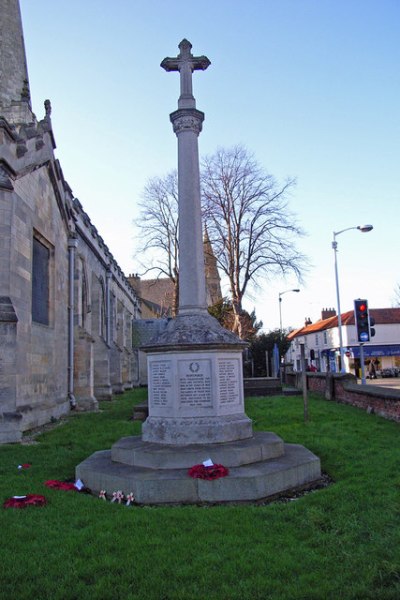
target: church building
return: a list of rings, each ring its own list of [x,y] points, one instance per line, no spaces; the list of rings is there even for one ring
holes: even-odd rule
[[[107,399],[133,386],[137,379],[137,360],[132,348],[132,321],[141,317],[138,297],[116,262],[100,234],[67,183],[54,152],[56,146],[52,126],[50,101],[45,100],[43,117],[38,120],[32,111],[19,2],[15,0],[0,0],[0,316],[0,443],[15,442],[21,439],[23,432],[66,414],[72,409],[92,410],[97,408],[98,400]]]

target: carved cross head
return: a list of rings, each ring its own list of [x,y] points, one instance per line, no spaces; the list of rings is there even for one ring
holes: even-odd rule
[[[179,71],[180,75],[180,101],[191,100],[190,104],[194,107],[194,98],[192,94],[192,74],[194,70],[205,70],[211,64],[209,60],[206,56],[194,57],[191,52],[192,45],[187,39],[183,39],[178,46],[180,51],[180,52],[176,58],[167,57],[162,61],[160,66],[168,72],[171,71]]]

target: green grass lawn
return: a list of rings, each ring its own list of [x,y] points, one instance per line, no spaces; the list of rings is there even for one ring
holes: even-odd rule
[[[0,508],[0,600],[92,599],[223,600],[400,599],[400,472],[399,425],[350,407],[328,402],[313,394],[309,401],[310,422],[304,425],[302,397],[279,397],[247,400],[246,410],[257,430],[273,430],[287,442],[303,444],[321,458],[322,468],[335,482],[329,486],[291,501],[260,505],[237,505],[206,507],[147,507],[116,505],[89,495],[48,489],[42,484],[46,479],[73,479],[75,466],[94,451],[107,448],[120,437],[140,433],[140,424],[130,421],[133,404],[143,400],[146,391],[138,389],[101,406],[101,413],[73,415],[65,424],[41,435],[36,445],[8,445],[0,447],[0,500],[28,493],[45,494],[49,505],[21,510]],[[31,469],[17,470],[20,463],[32,463]]]

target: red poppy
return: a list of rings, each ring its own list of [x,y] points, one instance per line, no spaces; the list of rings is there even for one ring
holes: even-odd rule
[[[220,464],[215,464],[206,468],[203,464],[199,464],[189,468],[188,475],[194,478],[197,478],[211,480],[227,476],[229,473],[229,469]]]
[[[55,489],[66,491],[79,491],[75,485],[74,483],[62,482],[63,481],[53,480],[48,480],[43,484],[50,488]]]
[[[28,494],[25,496],[15,496],[8,499],[4,502],[3,507],[6,508],[24,508],[28,506],[43,506],[48,502],[44,496],[36,494]]]

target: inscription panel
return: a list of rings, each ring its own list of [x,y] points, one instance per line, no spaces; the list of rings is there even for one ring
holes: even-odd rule
[[[237,404],[240,400],[239,385],[239,361],[235,359],[222,358],[218,360],[218,371],[219,393],[219,401],[221,405]]]
[[[152,361],[150,365],[150,370],[151,400],[153,407],[164,407],[172,405],[172,396],[171,392],[172,388],[172,361],[168,360],[161,360],[157,361]]]
[[[194,408],[212,408],[211,373],[211,361],[207,359],[194,359],[192,360],[182,360],[178,362],[178,391],[180,406],[187,409]]]

